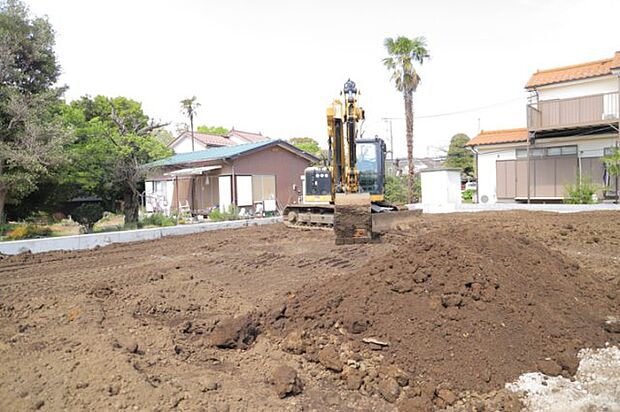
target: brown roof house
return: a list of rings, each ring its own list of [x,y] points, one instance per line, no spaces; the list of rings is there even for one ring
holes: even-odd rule
[[[301,177],[307,167],[319,160],[315,157],[282,140],[266,140],[257,138],[255,142],[214,147],[203,150],[176,154],[170,157],[147,164],[147,176],[145,184],[146,194],[145,199],[147,212],[161,212],[169,214],[179,210],[188,211],[195,215],[205,215],[217,208],[223,212],[235,206],[244,214],[254,214],[258,212],[277,212],[282,210],[285,205],[297,202],[299,197],[298,188],[301,188]]]
[[[525,87],[529,94],[527,109],[527,126],[523,128],[503,130],[483,131],[468,143],[476,155],[478,181],[477,198],[480,203],[510,202],[555,202],[564,200],[566,186],[587,179],[604,187],[603,196],[608,199],[617,198],[618,180],[610,176],[601,158],[620,145],[619,119],[620,115],[620,52],[615,52],[614,56],[606,59],[538,71],[532,74]]]
[[[190,131],[185,131],[167,145],[176,153],[183,153],[204,150],[211,148],[218,147],[232,146],[240,144],[253,143],[269,140],[269,137],[264,136],[260,133],[247,132],[235,130],[233,126],[231,131],[225,135],[217,135],[204,133],[194,132],[194,150],[192,150],[192,135]]]

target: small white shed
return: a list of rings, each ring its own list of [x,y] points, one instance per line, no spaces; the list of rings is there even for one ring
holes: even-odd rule
[[[461,194],[461,171],[457,168],[436,168],[434,169],[426,169],[421,171],[421,200],[424,205],[442,206],[447,205],[454,205],[461,204],[462,199]]]

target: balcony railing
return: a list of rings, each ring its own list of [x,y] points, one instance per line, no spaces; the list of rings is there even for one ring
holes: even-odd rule
[[[619,108],[618,92],[614,92],[573,98],[541,101],[536,104],[528,104],[527,111],[528,129],[535,131],[599,125],[613,123],[617,122],[620,117]]]

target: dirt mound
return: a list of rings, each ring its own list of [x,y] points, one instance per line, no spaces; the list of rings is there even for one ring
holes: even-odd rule
[[[284,307],[280,306],[264,318],[266,329],[272,334],[283,337],[282,347],[293,353],[305,353],[306,358],[324,364],[324,351],[330,351],[331,364],[346,365],[342,370],[343,385],[369,393],[377,393],[392,403],[399,397],[398,386],[410,388],[408,397],[421,396],[424,403],[434,400],[436,406],[446,406],[454,402],[452,394],[467,391],[484,392],[501,387],[527,371],[541,370],[567,376],[574,374],[577,364],[576,352],[579,348],[603,346],[607,342],[619,342],[620,336],[603,329],[606,316],[618,311],[617,304],[607,296],[609,291],[575,262],[527,237],[515,237],[505,230],[484,228],[478,225],[462,225],[417,236],[415,230],[400,233],[395,252],[373,262],[367,268],[308,287],[290,296]],[[326,366],[333,371],[340,369]]]

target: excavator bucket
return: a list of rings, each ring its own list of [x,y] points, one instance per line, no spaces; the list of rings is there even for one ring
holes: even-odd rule
[[[371,242],[374,238],[372,227],[372,220],[370,195],[367,193],[360,193],[342,194],[338,193],[335,197],[334,220],[334,230],[337,245],[367,243]]]
[[[373,233],[385,233],[395,229],[412,226],[419,224],[422,213],[422,209],[416,210],[400,210],[388,211],[380,213],[372,213],[372,225]]]

